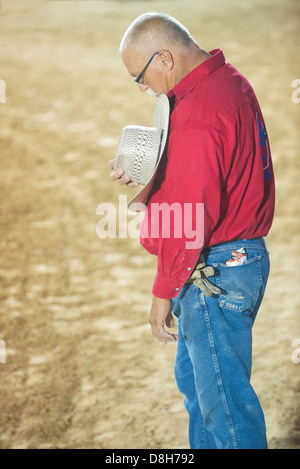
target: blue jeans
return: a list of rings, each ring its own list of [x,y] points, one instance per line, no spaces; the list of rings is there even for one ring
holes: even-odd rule
[[[220,295],[206,298],[198,287],[185,284],[178,297],[173,300],[174,312],[178,319],[178,332],[179,336],[175,367],[175,376],[179,391],[184,395],[184,403],[189,415],[189,430],[190,448],[195,449],[267,449],[266,430],[263,412],[257,396],[250,383],[252,360],[252,328],[264,294],[269,273],[269,255],[263,237],[252,240],[241,240],[212,247],[204,251],[206,264],[215,267],[215,276],[209,279],[223,290]],[[228,266],[224,263],[231,258],[231,251],[245,247],[248,257],[246,263],[236,266]]]

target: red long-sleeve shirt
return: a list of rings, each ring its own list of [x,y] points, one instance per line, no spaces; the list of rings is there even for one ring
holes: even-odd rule
[[[275,196],[274,179],[269,142],[260,107],[251,85],[233,66],[226,62],[222,50],[211,51],[212,56],[191,72],[168,93],[172,110],[168,144],[149,198],[145,217],[141,225],[140,238],[142,246],[150,253],[158,256],[157,272],[152,291],[159,298],[175,298],[193,270],[201,253],[204,248],[235,239],[251,239],[267,235],[273,221]],[[157,216],[159,207],[163,212],[162,219]],[[171,221],[162,227],[167,216]],[[163,230],[167,227],[170,234],[164,235]]]

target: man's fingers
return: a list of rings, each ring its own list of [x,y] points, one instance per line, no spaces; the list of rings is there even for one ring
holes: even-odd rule
[[[115,159],[111,159],[113,160],[108,161],[108,167],[113,170],[113,171],[110,176],[110,177],[112,181],[116,181],[120,186],[126,185],[130,187],[134,188],[139,186],[139,183],[135,181],[131,181],[130,176],[126,175],[123,169],[119,168],[115,170],[114,171]]]
[[[169,342],[176,342],[179,338],[180,337],[176,334],[171,334],[166,331],[164,327],[165,326],[160,326],[154,325],[150,323],[151,325],[153,335],[160,341],[165,344]]]
[[[115,181],[121,178],[124,174],[124,170],[120,169],[116,169],[118,170],[113,171],[110,176],[110,178],[114,181]]]
[[[108,161],[108,163],[107,163],[109,168],[113,170],[114,169],[115,159],[111,159],[113,160]]]
[[[128,183],[127,186],[134,188],[139,186],[139,183],[138,182],[134,182],[132,181]]]
[[[138,187],[139,185],[139,183],[134,181],[131,181],[130,176],[126,174],[124,174],[124,170],[120,169],[116,169],[118,170],[112,172],[110,176],[110,177],[112,181],[116,181],[120,186],[126,185],[130,187]]]
[[[151,307],[149,313],[149,323],[150,323],[153,335],[160,341],[165,344],[169,342],[176,342],[180,337],[176,334],[169,333],[165,330],[165,326],[171,329],[174,327],[174,320],[172,312],[173,305],[172,300],[168,299],[161,299],[154,296]]]
[[[121,186],[129,183],[130,182],[130,178],[128,175],[124,174],[124,170],[120,169],[117,170],[112,172],[110,176],[110,177],[112,181],[116,181]]]
[[[175,334],[170,334],[165,331],[164,332],[160,332],[154,335],[158,340],[164,344],[170,343],[172,342],[176,342],[178,339]]]
[[[171,329],[173,329],[175,324],[174,322],[174,318],[172,313],[171,313],[167,316],[166,321],[166,326]]]

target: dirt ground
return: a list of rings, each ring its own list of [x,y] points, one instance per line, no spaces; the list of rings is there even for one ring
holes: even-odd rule
[[[84,448],[89,449],[188,449],[187,417],[173,377],[175,346],[171,344],[165,347],[153,338],[147,321],[152,285],[156,269],[156,259],[144,252],[137,239],[99,239],[96,234],[97,206],[104,202],[118,203],[119,194],[131,196],[135,190],[119,187],[110,182],[107,161],[115,156],[120,130],[127,124],[151,125],[155,100],[140,93],[123,67],[118,49],[122,34],[137,15],[150,10],[164,11],[176,17],[188,27],[201,46],[208,50],[221,47],[229,61],[247,76],[257,93],[268,127],[277,181],[276,219],[267,241],[271,255],[272,269],[266,296],[254,330],[254,354],[253,383],[265,411],[270,449],[300,449],[300,366],[295,341],[300,338],[299,239],[299,153],[300,103],[292,102],[292,81],[299,79],[300,5],[298,0],[235,0],[93,1],[3,0],[1,4],[0,29],[0,78],[6,82],[6,104],[0,104],[0,160],[1,164],[0,213],[0,338],[6,344],[6,363],[0,363],[0,449]]]

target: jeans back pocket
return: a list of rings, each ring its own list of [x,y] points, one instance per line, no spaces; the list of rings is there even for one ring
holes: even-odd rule
[[[243,264],[232,266],[228,266],[222,263],[214,263],[216,284],[222,291],[218,298],[220,308],[221,307],[233,311],[250,315],[255,310],[262,288],[262,282],[261,255],[257,255]]]

